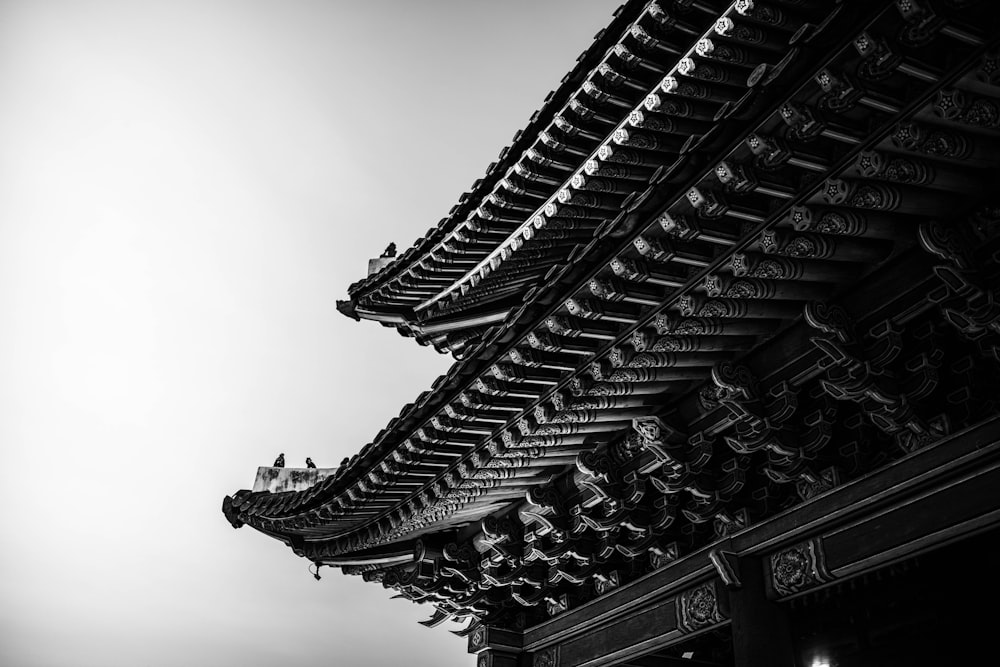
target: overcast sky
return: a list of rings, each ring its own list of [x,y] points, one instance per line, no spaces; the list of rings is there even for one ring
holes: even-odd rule
[[[391,240],[403,250],[447,213],[571,67],[618,4],[612,1],[301,2],[288,0],[65,2],[0,2],[0,517],[0,664],[18,667],[397,665],[446,667],[473,664],[462,638],[416,625],[434,610],[395,599],[381,587],[326,569],[319,583],[286,547],[246,527],[234,532],[220,512],[223,495],[251,486],[256,468],[283,451],[291,467],[310,457],[327,467],[356,452],[448,365],[448,359],[372,322],[355,323],[336,312],[333,304]]]

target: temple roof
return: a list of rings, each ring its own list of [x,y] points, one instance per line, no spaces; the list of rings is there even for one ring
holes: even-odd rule
[[[989,414],[995,404],[958,401],[962,388],[996,381],[977,374],[968,359],[1000,360],[997,321],[989,294],[1000,252],[997,202],[990,191],[1000,162],[1000,84],[991,14],[951,3],[938,14],[918,3],[843,5],[824,2],[717,2],[627,3],[491,171],[436,228],[382,270],[351,287],[349,312],[392,324],[457,355],[457,362],[336,473],[306,490],[288,493],[237,492],[223,507],[234,527],[247,522],[318,563],[338,564],[424,599],[441,576],[494,578],[536,562],[562,562],[568,550],[610,548],[617,558],[665,557],[667,543],[703,544],[814,496]],[[459,592],[429,596],[445,616],[481,618],[502,608],[456,585]],[[516,602],[531,608],[556,587],[521,577]],[[872,450],[851,450],[853,428]]]
[[[706,34],[718,36],[727,31],[728,22],[713,26],[719,11],[706,3],[680,3],[670,12],[660,3],[632,2],[620,6],[611,24],[597,35],[592,46],[578,57],[576,64],[513,141],[443,220],[405,252],[349,289],[350,299],[337,305],[348,316],[378,320],[437,348],[461,354],[470,339],[502,321],[526,289],[539,285],[547,271],[566,260],[577,245],[593,237],[599,226],[621,221],[649,184],[650,177],[672,160],[660,158],[655,165],[636,162],[631,146],[642,139],[642,126],[665,133],[658,150],[678,157],[697,136],[708,129],[714,113],[706,107],[686,120],[651,117],[644,105],[659,105],[655,94],[665,76],[676,73],[680,57],[697,48],[698,38]]]

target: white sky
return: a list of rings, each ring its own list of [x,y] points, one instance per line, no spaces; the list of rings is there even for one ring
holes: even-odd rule
[[[106,2],[0,1],[0,519],[0,664],[12,667],[395,665],[448,667],[474,664],[462,638],[416,625],[433,610],[389,598],[391,592],[325,568],[319,583],[286,547],[248,528],[233,531],[220,512],[223,495],[252,485],[254,471],[283,451],[292,466],[310,456],[326,467],[354,453],[448,366],[448,359],[372,322],[353,322],[335,311],[334,302],[391,240],[403,250],[448,212],[611,18],[614,0],[399,2],[208,1]]]

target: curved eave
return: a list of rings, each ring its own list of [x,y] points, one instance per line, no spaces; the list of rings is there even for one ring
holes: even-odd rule
[[[432,246],[440,240],[440,236],[465,220],[467,215],[477,207],[496,182],[502,172],[507,172],[529,146],[535,142],[539,130],[549,124],[557,106],[562,104],[571,92],[578,88],[582,79],[619,35],[643,9],[648,0],[628,0],[613,12],[613,19],[607,28],[600,30],[590,47],[577,57],[577,64],[563,77],[562,84],[548,95],[542,107],[534,112],[527,126],[516,133],[512,144],[502,149],[497,162],[491,163],[484,177],[475,182],[471,191],[464,193],[448,215],[413,245],[380,271],[353,284],[348,291],[353,300],[384,282],[429,254]]]
[[[566,388],[588,373],[597,381],[628,364],[628,358],[685,317],[728,336],[725,347],[685,350],[687,365],[702,369],[686,378],[696,382],[711,380],[713,353],[743,354],[773,334],[801,321],[802,303],[824,299],[913,244],[911,221],[887,235],[884,227],[836,233],[808,227],[824,212],[855,214],[848,198],[861,187],[885,187],[880,175],[858,171],[862,152],[885,151],[924,160],[920,151],[906,148],[924,122],[951,132],[966,132],[956,121],[936,117],[931,97],[942,83],[908,82],[921,92],[910,101],[879,112],[864,129],[829,129],[796,115],[796,109],[812,109],[826,93],[814,80],[817,66],[855,67],[868,56],[849,43],[858,25],[844,17],[816,62],[768,64],[784,95],[777,104],[757,105],[751,120],[736,118],[711,154],[684,172],[683,187],[671,187],[644,200],[643,225],[617,239],[608,230],[574,255],[581,261],[560,267],[475,348],[467,361],[457,364],[374,440],[341,477],[303,493],[261,500],[270,514],[262,520],[279,522],[291,530],[309,529],[309,522],[345,521],[338,548],[345,552],[443,525],[457,525],[523,494],[526,487],[562,472],[574,464],[555,458],[539,463],[547,473],[485,475],[494,454],[485,444],[501,445],[519,413],[546,425],[576,396],[599,403],[603,394],[574,394]],[[507,361],[525,375],[493,395],[503,399],[525,397],[510,415],[458,448],[459,438],[439,438],[433,431],[450,428],[451,421],[478,423],[448,415],[464,391],[485,394],[475,387],[497,387]],[[809,163],[800,142],[768,176],[797,175],[804,167],[816,173],[788,192],[761,182],[733,180],[731,166],[757,169],[761,140],[780,133],[830,147],[831,160]],[[643,295],[648,273],[627,281],[615,298],[595,299],[590,286],[617,280],[615,252],[628,264],[655,263],[659,271],[695,267],[683,284],[660,289],[655,299]],[[531,360],[521,364],[511,352],[538,350],[526,340],[549,332],[570,341],[595,341],[563,372],[554,375]],[[728,291],[757,256],[782,259],[774,264],[793,278],[808,270],[811,278],[771,285],[774,276],[765,272]],[[825,255],[806,255],[785,243],[799,233],[819,241]],[[977,141],[975,169],[996,169],[996,153],[984,152],[989,140]],[[700,398],[665,388],[656,396],[659,404],[684,395],[693,414]],[[468,496],[486,500],[470,508],[447,495],[461,489],[484,490]],[[239,510],[246,497],[230,498],[226,515],[234,524],[244,519]],[[987,45],[959,47],[964,63],[982,55]],[[633,413],[610,403],[605,409],[621,424]],[[936,214],[927,207],[897,212],[904,217]],[[436,457],[443,460],[424,473],[421,462]],[[883,24],[898,29],[899,19],[888,15]],[[653,408],[638,401],[633,404],[647,415]],[[724,330],[735,322],[742,330],[736,335]],[[830,261],[843,263],[839,271],[831,271]],[[823,260],[805,267],[801,258]],[[964,72],[946,73],[952,83]],[[559,304],[552,295],[572,297]],[[488,485],[493,478],[513,483]],[[398,455],[405,467],[391,465]],[[489,492],[506,488],[510,496]],[[881,9],[866,18],[876,21]]]
[[[510,314],[511,308],[508,307],[464,317],[450,318],[437,321],[410,325],[414,332],[427,336],[432,336],[464,330],[475,327],[490,326],[503,322]]]
[[[320,550],[316,549],[317,545],[306,542],[301,547],[302,555],[323,565],[336,567],[365,566],[387,567],[414,562],[416,556],[412,540],[401,544],[394,544],[335,557],[327,557],[320,555]]]
[[[382,567],[387,567],[414,562],[412,554],[404,554],[404,555],[380,557],[378,558],[333,558],[320,560],[321,564],[336,567],[359,566],[371,565]]]
[[[358,318],[365,319],[387,324],[407,324],[408,318],[401,312],[389,313],[358,306],[354,306],[353,312]]]
[[[361,456],[345,477],[355,480],[370,473],[380,461],[388,460],[396,447],[404,443],[420,428],[427,428],[435,415],[440,415],[443,407],[454,400],[457,394],[484,379],[492,382],[491,369],[494,359],[478,358],[483,350],[499,346],[508,346],[539,321],[539,313],[553,313],[553,306],[537,304],[540,294],[556,290],[555,286],[578,274],[577,264],[584,266],[588,255],[598,254],[602,243],[613,230],[604,229],[604,236],[593,239],[587,246],[576,248],[573,253],[575,261],[565,263],[553,274],[547,277],[545,285],[548,289],[532,289],[525,295],[523,306],[511,313],[502,326],[496,328],[490,337],[480,342],[476,350],[471,351],[464,361],[457,364],[436,382],[434,390],[422,394],[415,405],[406,407],[395,425],[375,439],[379,444],[366,446]],[[357,527],[343,532],[343,536],[358,535],[360,530],[369,529],[384,521],[388,512],[378,511],[374,518],[358,522]],[[290,501],[289,508],[298,513],[314,505],[313,498],[304,497],[296,501]],[[538,483],[551,478],[557,471],[564,470],[570,463],[560,463],[537,476]],[[728,103],[721,103],[719,112],[735,113],[738,107]],[[524,497],[524,487],[510,491],[509,500]],[[446,469],[450,471],[466,456],[457,457]],[[471,516],[482,516],[482,510],[473,508]],[[628,238],[630,230],[619,230],[621,237]],[[724,11],[729,12],[742,3],[734,3]],[[325,489],[321,496],[328,499],[330,495]],[[641,196],[644,203],[648,197],[648,191]],[[778,75],[781,70],[775,69],[774,76]],[[402,503],[395,503],[397,511]],[[701,36],[696,34],[694,44]]]
[[[621,58],[614,55],[630,40],[632,49],[641,52],[645,48],[632,33],[638,28],[643,37],[649,39],[651,11],[663,12],[655,2],[643,7],[636,1],[620,7],[610,27],[599,35],[593,46],[578,59],[579,65],[564,78],[564,83],[547,101],[512,147],[503,151],[504,160],[490,172],[504,177],[482,179],[472,194],[463,197],[460,205],[422,240],[377,274],[351,286],[350,301],[374,310],[402,298],[400,305],[424,308],[456,290],[464,292],[480,278],[488,280],[491,264],[511,249],[536,217],[555,201],[559,190],[565,189],[569,182],[564,176],[553,182],[546,197],[521,213],[514,213],[495,208],[499,200],[523,198],[524,192],[508,192],[503,185],[514,176],[514,168],[519,164],[546,171],[532,161],[546,151],[557,162],[570,159],[582,169],[580,159],[562,150],[550,150],[554,136],[560,136],[561,131],[553,119],[561,115],[572,118],[578,113],[567,101],[585,100],[586,104],[599,109],[596,115],[604,117],[611,115],[620,120],[621,109],[594,95],[604,95],[600,86],[616,91],[611,96],[634,96],[636,92],[620,85],[622,81],[606,78],[613,76],[635,85],[613,69],[603,72],[610,61],[622,70]],[[401,275],[419,266],[424,271],[428,263],[437,263],[437,255],[445,255],[449,244],[464,244],[463,235],[474,234],[477,227],[496,226],[491,214],[486,214],[484,206],[499,212],[505,221],[510,214],[518,217],[517,228],[487,249],[460,255],[478,262],[475,268],[454,279],[446,278],[449,283],[427,298],[402,297],[403,292],[418,296],[420,289],[397,286],[394,290],[399,296],[378,292]],[[683,17],[699,24],[711,23],[715,16],[700,6],[689,10]],[[688,28],[683,20],[671,28],[686,38]],[[625,48],[631,59],[641,62],[653,55],[634,56]],[[569,251],[568,247],[553,258],[556,263]],[[490,296],[482,296],[476,302],[490,301]],[[591,142],[576,135],[573,141]],[[599,146],[591,145],[587,152],[597,151]],[[538,284],[542,275],[536,275],[533,283]],[[443,282],[440,276],[428,284]],[[646,29],[639,27],[645,19]],[[587,120],[576,120],[586,126]]]

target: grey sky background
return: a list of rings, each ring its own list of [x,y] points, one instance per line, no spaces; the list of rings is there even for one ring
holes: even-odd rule
[[[473,664],[462,639],[415,624],[433,610],[390,598],[391,592],[325,568],[319,583],[286,547],[248,528],[232,531],[220,512],[223,495],[251,485],[256,468],[283,451],[292,466],[310,456],[324,467],[354,453],[448,366],[449,360],[372,322],[355,323],[336,312],[333,305],[391,240],[404,249],[442,217],[530,116],[610,18],[614,1],[305,2],[284,0],[67,2],[28,0],[0,3],[0,510],[0,664],[11,667],[397,665],[448,667]]]

